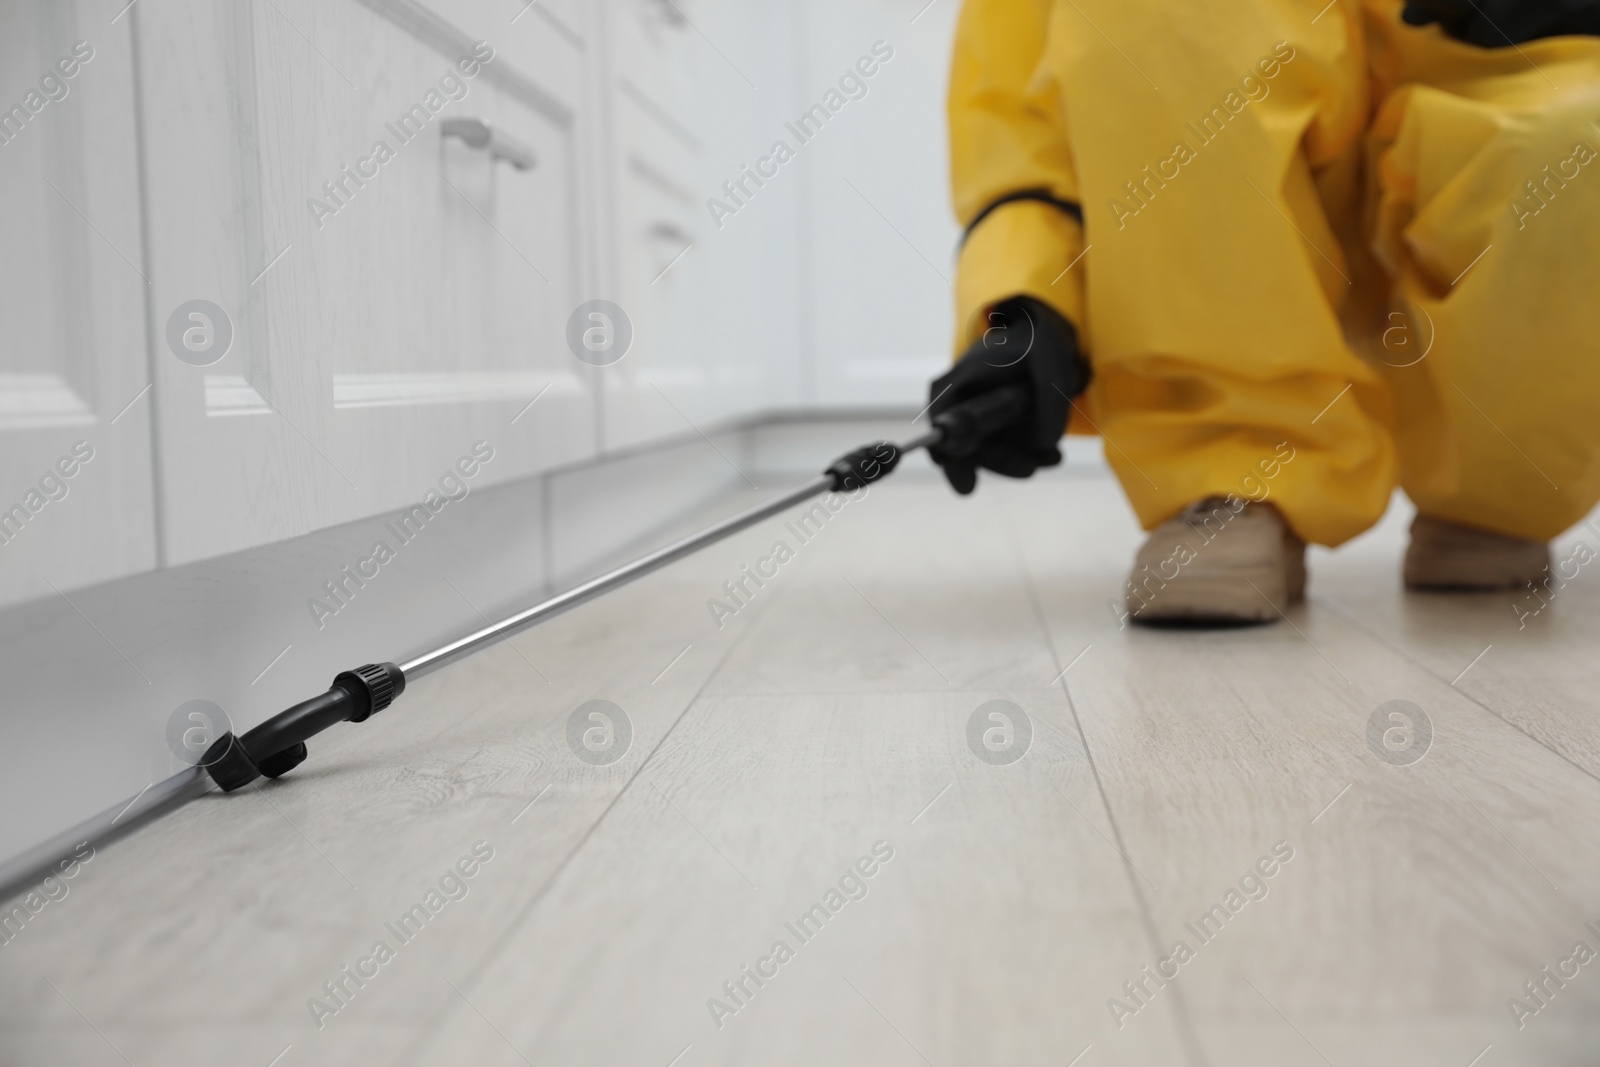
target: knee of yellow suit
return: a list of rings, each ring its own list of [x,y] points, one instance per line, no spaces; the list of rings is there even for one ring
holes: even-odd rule
[[[1402,485],[1423,512],[1517,536],[1549,539],[1576,522],[1600,500],[1600,349],[1591,308],[1600,284],[1600,75],[1600,42],[1563,41],[1543,72],[1523,65],[1458,80],[1447,91],[1418,85],[1393,93],[1374,123],[1370,152],[1373,168],[1372,246],[1395,278],[1396,292],[1423,350],[1384,369],[1396,399]]]

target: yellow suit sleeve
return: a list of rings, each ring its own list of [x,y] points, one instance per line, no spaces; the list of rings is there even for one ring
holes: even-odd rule
[[[1041,64],[1053,20],[1054,0],[965,0],[957,26],[948,99],[953,200],[959,222],[969,229],[957,262],[955,350],[962,351],[985,329],[984,312],[995,303],[1015,295],[1029,295],[1046,302],[1082,329],[1084,302],[1082,266],[1083,230],[1077,209],[1078,186],[1056,82],[1047,64]]]

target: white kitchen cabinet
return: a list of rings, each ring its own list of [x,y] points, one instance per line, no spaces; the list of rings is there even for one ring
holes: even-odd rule
[[[612,0],[602,6],[607,49],[605,102],[608,110],[609,293],[634,322],[634,347],[622,361],[604,370],[604,443],[607,448],[631,447],[666,434],[682,434],[796,400],[775,387],[782,369],[796,365],[800,351],[795,209],[802,175],[790,167],[752,193],[745,207],[718,227],[706,203],[779,138],[792,97],[793,59],[789,41],[787,5],[738,3],[724,0]]]
[[[147,271],[140,228],[130,39],[126,20],[109,21],[103,5],[65,0],[21,0],[5,4],[0,46],[0,234],[0,585],[0,604],[47,596],[145,569],[155,564],[156,519],[151,474],[150,416],[144,309]]]
[[[138,7],[157,351],[155,357],[168,563],[203,558],[420,501],[478,440],[490,442],[495,456],[475,477],[484,485],[587,459],[596,451],[591,371],[568,353],[563,332],[589,267],[577,220],[585,213],[576,136],[577,62],[552,63],[539,79],[512,59],[572,47],[561,41],[504,47],[504,39],[525,33],[507,18],[499,36],[476,37],[413,0],[276,0],[220,6],[199,0],[143,0]],[[213,301],[233,323],[232,349],[210,366],[193,366],[169,353],[160,332],[172,311],[194,298]],[[449,119],[480,118],[533,161],[525,170],[440,133]]]
[[[0,308],[9,329],[0,370],[0,510],[22,505],[28,521],[0,547],[0,604],[255,546],[417,503],[478,440],[496,450],[475,483],[504,482],[715,428],[772,409],[905,401],[943,350],[949,294],[916,250],[942,267],[954,238],[939,191],[921,173],[942,160],[940,119],[947,10],[887,0],[856,8],[726,0],[145,0],[110,13],[100,3],[17,0],[0,8],[0,102],[18,101],[81,39],[95,56],[0,149],[0,193],[12,208],[1,217]],[[790,125],[880,36],[894,44],[897,59],[811,143],[800,143]],[[583,301],[619,303],[632,322],[632,348],[617,364],[591,367],[569,351],[567,320]],[[525,169],[442,133],[446,120],[480,119],[533,164]],[[79,439],[96,452],[58,501],[28,495]],[[796,155],[754,188],[747,173],[781,139]],[[482,40],[495,54],[470,80],[453,66]],[[419,105],[417,128],[402,136],[396,124]],[[917,118],[883,137],[890,113]],[[848,178],[904,236],[849,188]],[[717,219],[712,200],[738,209]]]

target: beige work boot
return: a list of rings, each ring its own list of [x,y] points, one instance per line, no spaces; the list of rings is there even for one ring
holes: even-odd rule
[[[1233,625],[1274,621],[1280,610],[1303,598],[1306,579],[1304,542],[1294,534],[1273,505],[1249,503],[1237,497],[1211,497],[1193,504],[1151,532],[1136,556],[1125,592],[1127,619],[1142,624],[1172,624]]]
[[[1544,579],[1551,558],[1547,542],[1504,535],[1418,514],[1410,527],[1411,539],[1404,559],[1403,576],[1407,588],[1425,590],[1482,591],[1515,588]]]

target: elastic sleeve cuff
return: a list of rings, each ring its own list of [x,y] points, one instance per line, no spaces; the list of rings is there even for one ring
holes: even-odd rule
[[[1020,200],[1004,204],[987,215],[968,236],[957,263],[955,353],[961,354],[985,330],[984,312],[998,301],[1025,294],[1047,303],[1083,331],[1084,276],[1082,224],[1059,208],[1033,200]]]

